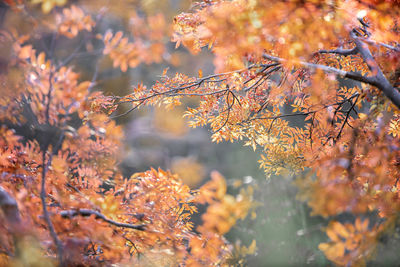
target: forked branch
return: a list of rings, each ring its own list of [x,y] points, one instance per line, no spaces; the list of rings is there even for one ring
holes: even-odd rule
[[[358,53],[360,53],[362,57],[367,64],[371,71],[374,76],[364,76],[358,73],[354,72],[350,72],[324,65],[311,63],[302,61],[298,61],[294,62],[294,63],[310,69],[319,69],[327,73],[331,73],[341,77],[346,78],[371,85],[376,87],[380,90],[391,100],[393,104],[400,108],[400,95],[399,91],[394,88],[389,82],[383,74],[381,70],[376,62],[373,57],[366,44],[356,37],[354,39]],[[288,61],[285,59],[266,54],[264,54],[263,57],[268,60],[283,63]]]
[[[400,108],[400,93],[397,89],[393,87],[384,75],[377,62],[376,62],[367,45],[362,38],[358,37],[356,32],[354,30],[351,35],[356,45],[358,51],[364,61],[368,66],[373,75],[370,79],[371,80],[370,84],[376,87],[380,90],[391,100],[393,104]]]

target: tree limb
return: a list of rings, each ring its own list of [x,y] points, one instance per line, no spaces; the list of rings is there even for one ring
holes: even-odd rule
[[[52,238],[57,248],[57,256],[59,260],[59,266],[64,266],[63,257],[63,245],[56,232],[55,231],[54,226],[50,218],[50,216],[47,208],[46,199],[46,194],[47,196],[45,184],[46,186],[46,176],[48,169],[48,168],[51,164],[53,154],[50,154],[50,156],[46,164],[46,150],[42,150],[42,172],[41,187],[40,196],[42,204],[44,218],[49,229],[50,235]]]
[[[355,72],[349,72],[335,68],[329,66],[318,64],[311,63],[300,61],[296,61],[295,63],[311,69],[320,69],[325,72],[328,73],[332,73],[341,77],[346,78],[373,85],[374,79],[370,77],[367,77]],[[266,54],[262,56],[266,59],[273,61],[279,62],[283,63],[288,61],[287,60],[282,58],[277,57]]]
[[[318,53],[323,54],[337,54],[345,56],[352,55],[354,55],[358,53],[357,47],[355,47],[351,49],[336,48],[338,49],[330,50],[319,50]]]
[[[359,37],[358,38],[372,45],[374,45],[381,46],[394,51],[399,52],[400,52],[400,48],[398,44],[396,45],[398,46],[394,46],[380,42],[375,41],[370,39]]]
[[[24,232],[24,228],[22,222],[17,202],[1,185],[0,188],[0,208],[3,212],[4,216],[9,228],[10,234],[12,235],[14,242],[14,254],[8,251],[9,250],[0,251],[0,253],[4,253],[9,256],[13,257],[15,255],[19,255],[19,250],[17,245],[18,239],[18,235]]]
[[[6,220],[12,228],[14,228],[21,223],[21,219],[20,214],[16,200],[2,187],[0,185],[0,208],[3,212]]]
[[[358,73],[354,72],[349,72],[335,68],[324,65],[316,64],[300,61],[296,61],[295,63],[311,69],[320,69],[327,73],[332,73],[341,77],[350,79],[364,83],[372,85],[376,87],[384,93],[392,102],[396,106],[400,109],[400,92],[395,89],[389,82],[385,77],[375,61],[366,44],[362,43],[359,39],[355,38],[356,46],[359,52],[369,67],[373,74],[377,74],[374,76],[364,76]],[[287,60],[282,58],[277,57],[266,54],[262,55],[266,59],[277,62],[287,62]]]
[[[99,212],[94,210],[86,209],[81,209],[77,210],[69,210],[61,211],[60,213],[61,217],[65,218],[69,218],[74,217],[79,215],[82,216],[86,217],[88,216],[95,215],[95,218],[98,219],[102,220],[112,225],[123,228],[128,228],[143,231],[145,230],[145,225],[137,225],[125,223],[121,223],[107,218],[106,216]]]
[[[371,85],[373,85],[383,92],[392,102],[395,105],[400,109],[400,92],[391,85],[384,75],[378,64],[375,60],[369,49],[367,44],[363,43],[365,42],[357,36],[355,31],[349,33],[353,39],[360,54],[363,59],[368,66],[374,76],[371,79]]]

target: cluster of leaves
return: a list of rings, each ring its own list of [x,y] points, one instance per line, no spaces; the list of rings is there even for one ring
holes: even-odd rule
[[[117,264],[160,265],[211,266],[224,265],[232,257],[233,247],[223,236],[240,220],[254,210],[251,187],[244,189],[235,197],[228,194],[225,179],[218,173],[212,173],[212,180],[197,190],[192,190],[175,175],[160,169],[135,174],[131,177],[123,177],[118,167],[121,156],[122,128],[107,116],[114,110],[115,99],[93,91],[96,81],[96,72],[92,81],[83,81],[69,64],[72,58],[78,55],[81,45],[65,58],[56,58],[55,53],[59,39],[74,38],[84,31],[89,34],[96,32],[97,20],[74,5],[53,12],[57,23],[49,26],[39,18],[32,17],[40,27],[33,29],[30,35],[20,35],[16,27],[1,32],[5,43],[10,43],[10,59],[7,66],[7,71],[1,74],[3,96],[0,100],[0,200],[0,265],[30,265],[53,266],[57,261],[60,266],[86,265],[91,266]],[[104,41],[104,54],[108,54],[122,70],[143,61],[149,63],[157,61],[159,56],[151,47],[139,45],[140,39],[133,46],[133,51],[142,57],[134,64],[127,57],[119,55],[129,45],[121,33],[106,33],[99,38]],[[157,47],[164,34],[160,30],[164,22],[162,15],[149,18],[148,28],[142,27],[138,36],[147,36]],[[35,42],[36,34],[43,27],[52,34],[50,47],[43,47]],[[202,216],[204,222],[196,227],[191,218],[199,205],[207,205],[207,210]],[[67,1],[32,1],[42,3],[43,12],[47,13],[56,5],[64,5]],[[30,12],[29,6],[20,1],[7,1],[18,12]],[[245,256],[257,248],[254,242],[250,248],[239,248],[239,255]],[[154,59],[142,58],[145,52]]]
[[[143,62],[148,64],[153,63],[158,63],[162,61],[165,50],[164,44],[165,42],[165,37],[168,29],[163,15],[161,13],[149,17],[145,20],[134,13],[130,19],[132,26],[131,34],[134,38],[133,42],[129,41],[128,37],[123,37],[123,32],[120,31],[114,34],[110,30],[103,36],[105,45],[104,54],[109,55],[113,62],[113,67],[119,67],[123,72],[127,71],[128,67],[135,67]]]
[[[116,104],[130,102],[133,110],[143,105],[165,105],[168,109],[180,105],[184,97],[196,97],[199,101],[198,106],[187,110],[186,115],[192,127],[209,125],[212,131],[212,140],[216,142],[242,140],[248,145],[263,152],[260,163],[268,175],[275,174],[292,175],[306,172],[305,177],[297,182],[301,190],[301,195],[309,204],[314,214],[333,218],[346,212],[355,216],[377,213],[380,220],[375,219],[374,223],[354,218],[353,222],[344,226],[338,222],[327,228],[327,233],[333,243],[320,245],[328,259],[339,265],[363,265],[372,254],[381,234],[394,225],[399,212],[399,119],[400,97],[399,88],[400,49],[398,41],[400,37],[399,23],[400,7],[398,1],[232,1],[203,1],[196,3],[190,13],[182,13],[175,18],[173,40],[178,46],[182,44],[195,54],[206,46],[214,55],[215,74],[204,76],[200,70],[198,78],[192,78],[180,73],[170,76],[164,71],[161,80],[150,88],[137,86],[132,94],[114,99]],[[340,239],[330,228],[336,229]]]
[[[372,252],[375,248],[370,244],[376,244],[376,235],[381,229],[374,229],[378,226],[375,226],[371,229],[369,229],[369,223],[368,218],[362,222],[360,218],[356,218],[354,225],[349,223],[345,224],[335,221],[331,222],[326,231],[327,234],[332,241],[329,243],[321,243],[319,247],[326,255],[332,261],[340,265],[346,265],[349,261],[354,265],[364,265],[366,260],[367,260],[372,256]]]

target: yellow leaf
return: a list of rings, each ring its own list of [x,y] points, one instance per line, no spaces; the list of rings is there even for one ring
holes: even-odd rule
[[[359,113],[359,118],[362,120],[366,120],[368,116],[368,115],[364,113]]]
[[[248,254],[254,254],[256,252],[257,248],[256,244],[256,240],[253,239],[253,240],[249,247],[248,248]]]
[[[344,238],[350,237],[349,236],[349,232],[347,230],[341,223],[337,222],[333,222],[332,226],[335,232]]]
[[[330,244],[326,243],[320,243],[318,246],[319,250],[324,251],[326,251],[330,246]]]
[[[335,232],[331,229],[327,229],[326,232],[326,233],[331,240],[336,242],[340,240]]]

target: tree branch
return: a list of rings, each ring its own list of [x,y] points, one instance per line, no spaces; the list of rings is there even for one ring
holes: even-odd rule
[[[3,212],[6,220],[12,228],[14,228],[21,223],[21,219],[20,214],[16,200],[2,187],[0,185],[0,208]]]
[[[53,154],[50,154],[50,156],[46,164],[46,153],[47,149],[42,151],[42,172],[41,189],[40,196],[42,204],[44,218],[49,229],[50,234],[57,248],[57,256],[59,260],[59,266],[64,266],[63,259],[63,246],[61,241],[58,237],[51,220],[50,217],[49,213],[47,209],[46,198],[47,193],[46,192],[46,176],[48,169],[48,168],[51,164]]]
[[[346,112],[346,116],[338,133],[336,137],[336,139],[337,141],[340,137],[346,124],[347,123],[348,123],[350,117],[351,111],[355,110],[355,106],[359,98],[359,94],[353,103],[351,103],[351,100],[349,100],[351,104],[351,105],[350,109]]]
[[[367,77],[355,72],[349,72],[335,68],[328,66],[324,65],[316,64],[300,61],[296,61],[295,63],[311,69],[320,69],[325,72],[328,73],[332,73],[341,77],[346,78],[373,85],[374,79],[370,77]],[[287,60],[282,58],[276,57],[266,54],[263,55],[264,58],[269,60],[283,63],[287,61]]]
[[[363,42],[362,39],[357,36],[355,31],[352,31],[350,34],[353,39],[360,54],[363,59],[368,66],[372,73],[373,77],[372,76],[370,84],[373,85],[383,92],[392,102],[395,105],[400,109],[400,92],[391,85],[384,75],[378,64],[375,60],[368,47],[368,45]]]
[[[6,221],[10,230],[10,234],[12,235],[14,243],[14,254],[13,254],[7,250],[3,251],[0,251],[0,253],[4,253],[9,256],[19,255],[19,250],[17,245],[18,239],[18,235],[23,233],[24,229],[20,215],[17,202],[4,188],[0,186],[0,208],[3,212]]]
[[[376,75],[371,77],[362,75],[358,73],[354,72],[349,72],[331,67],[324,65],[316,64],[300,61],[296,61],[295,63],[311,69],[320,69],[327,73],[332,73],[341,77],[350,79],[364,83],[372,85],[376,87],[384,93],[392,102],[396,106],[400,109],[400,92],[395,89],[388,81],[385,77],[375,61],[367,46],[358,39],[356,38],[355,40],[358,51],[361,55],[373,73],[376,72]],[[263,57],[269,60],[282,63],[288,60],[282,58],[276,57],[266,54],[264,54]]]
[[[355,47],[351,49],[336,48],[338,49],[330,50],[319,50],[318,53],[323,54],[337,54],[345,56],[352,55],[354,55],[358,53],[357,47]]]
[[[359,37],[358,38],[372,45],[381,46],[394,51],[399,52],[400,52],[400,48],[398,44],[396,45],[398,46],[394,46],[387,44],[375,41],[370,39]]]
[[[107,218],[106,216],[99,212],[94,210],[86,209],[80,209],[78,210],[69,210],[61,211],[60,215],[64,218],[69,218],[74,217],[79,215],[82,216],[86,217],[88,216],[95,215],[95,218],[98,219],[102,220],[112,225],[123,228],[128,228],[143,231],[145,230],[145,225],[137,225],[125,223],[121,223]]]

